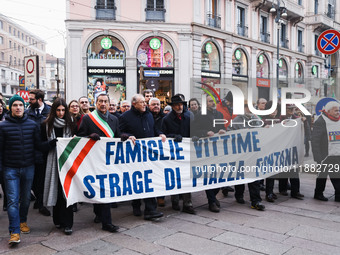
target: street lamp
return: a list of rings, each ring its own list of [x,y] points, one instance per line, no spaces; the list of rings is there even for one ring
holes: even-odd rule
[[[283,6],[281,6],[281,0],[277,0],[277,3],[276,8],[273,2],[272,7],[270,10],[270,13],[275,13],[276,11],[276,16],[275,21],[277,24],[277,59],[277,90],[279,87],[279,58],[280,60],[279,54],[279,50],[280,44],[279,46],[280,40],[279,41],[280,31],[280,18],[283,17],[287,17],[287,10],[285,6],[285,4],[282,0]]]

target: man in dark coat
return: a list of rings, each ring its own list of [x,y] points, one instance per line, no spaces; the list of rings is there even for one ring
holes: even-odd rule
[[[162,124],[162,130],[167,137],[175,138],[174,141],[177,142],[181,142],[183,137],[190,137],[190,126],[192,118],[188,110],[184,110],[183,108],[186,103],[184,96],[176,95],[171,98],[171,102],[167,103],[172,106],[172,111],[164,117]],[[183,207],[182,211],[191,214],[197,214],[192,206],[191,193],[182,194],[183,200]],[[171,195],[172,205],[173,210],[180,210],[179,201],[179,195]]]
[[[314,196],[314,198],[323,201],[329,200],[323,194],[326,185],[327,175],[329,175],[335,191],[335,201],[340,203],[340,185],[339,172],[336,170],[340,163],[340,114],[339,110],[340,104],[334,101],[328,103],[325,107],[325,109],[320,117],[314,123],[312,134],[312,149],[314,160],[319,164],[323,164],[316,180],[316,186]]]
[[[157,98],[156,98],[153,97],[149,99],[148,107],[147,111],[148,109],[152,114],[154,119],[155,127],[157,130],[161,130],[161,127],[162,121],[165,115],[162,110],[161,107],[160,100]],[[158,206],[163,207],[165,206],[165,197],[163,196],[161,197],[157,197],[157,202]]]
[[[226,133],[224,124],[222,128],[217,125],[214,127],[213,123],[215,119],[223,119],[223,115],[215,109],[216,105],[212,97],[208,96],[207,99],[207,115],[197,115],[191,127],[191,134],[198,137],[210,137],[215,135],[215,133],[222,134]],[[209,205],[209,210],[218,213],[220,210],[220,202],[215,198],[220,189],[216,187],[215,189],[205,190]]]
[[[300,193],[300,185],[299,172],[294,169],[288,173],[281,173],[278,175],[279,179],[279,190],[280,194],[284,196],[288,196],[288,191],[287,193],[288,187],[288,178],[286,178],[287,174],[289,176],[289,180],[291,185],[291,197],[299,200],[303,200],[304,195]],[[299,117],[298,116],[294,114],[295,106],[294,104],[290,104],[286,105],[286,115],[284,115],[280,117],[280,121],[288,121],[291,119],[296,119]]]
[[[153,137],[158,136],[162,137],[162,141],[165,142],[166,136],[159,131],[155,126],[153,117],[150,111],[146,111],[146,104],[145,99],[142,94],[138,94],[133,96],[132,101],[132,106],[130,110],[122,114],[120,121],[120,129],[125,137],[128,137],[134,144],[136,139],[143,138]],[[156,211],[157,207],[157,203],[155,198],[145,198],[144,201],[145,204],[144,217],[145,220],[149,220],[162,217],[163,213]],[[132,204],[133,210],[133,214],[136,216],[141,216],[141,200],[139,199],[137,200],[133,200]]]
[[[11,237],[8,244],[15,244],[20,242],[20,232],[26,234],[30,233],[30,229],[27,225],[27,216],[30,203],[30,192],[34,176],[35,151],[41,146],[40,137],[40,131],[39,127],[34,121],[30,120],[24,112],[24,101],[19,95],[14,95],[9,101],[9,112],[6,116],[4,121],[0,122],[0,173],[3,173],[6,192],[8,200],[7,209],[9,221],[9,230]]]
[[[104,94],[100,94],[96,99],[96,110],[91,113],[89,113],[84,116],[78,132],[78,136],[88,137],[94,140],[98,140],[102,137],[108,137],[115,138],[120,137],[120,132],[118,119],[116,117],[109,113],[109,99],[108,95]],[[102,229],[106,231],[115,232],[120,228],[112,224],[110,207],[111,209],[111,204],[94,204],[94,211],[96,216],[94,220],[96,224],[97,223],[102,222]]]
[[[247,101],[245,101],[244,110],[245,114],[236,116],[232,121],[239,124],[233,124],[229,125],[228,130],[232,130],[247,129],[253,128],[255,126],[260,126],[261,124],[259,117],[251,113],[249,109]],[[258,210],[263,211],[265,210],[265,206],[260,202],[262,201],[260,193],[261,184],[259,180],[252,182],[248,183],[248,187],[251,201],[251,208]],[[235,185],[235,198],[237,202],[241,204],[245,204],[244,195],[245,188],[245,184]],[[252,119],[252,124],[250,127],[249,122]]]
[[[33,192],[36,197],[36,200],[33,207],[35,209],[39,209],[39,213],[46,216],[50,216],[51,214],[49,210],[43,205],[43,196],[45,176],[46,169],[45,168],[46,163],[47,153],[43,153],[37,150],[36,155],[35,172],[34,179],[32,187]],[[44,92],[39,89],[34,89],[30,91],[29,98],[29,103],[30,107],[26,111],[28,118],[36,122],[40,126],[47,117],[50,111],[50,107],[44,101]]]

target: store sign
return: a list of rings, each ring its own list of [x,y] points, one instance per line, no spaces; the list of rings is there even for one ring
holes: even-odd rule
[[[281,58],[279,61],[279,67],[282,68],[283,64],[283,60]]]
[[[158,38],[154,38],[150,40],[149,45],[151,49],[156,50],[160,48],[161,44],[160,40]]]
[[[263,64],[264,60],[264,56],[262,55],[260,55],[258,59],[258,62],[261,64]]]
[[[125,72],[125,69],[123,68],[88,68],[88,74],[113,74],[117,75],[118,74],[123,74],[124,76]]]
[[[203,72],[202,70],[201,75],[203,77],[212,78],[216,78],[220,79],[221,78],[221,74],[219,73],[207,72]]]
[[[174,73],[174,71],[173,69],[169,69],[153,68],[148,68],[148,69],[144,67],[143,76],[146,77],[173,77]],[[140,70],[137,71],[138,75],[140,74]]]
[[[237,60],[241,59],[242,54],[240,50],[236,50],[235,53],[235,57]]]
[[[263,87],[270,88],[270,79],[257,78],[256,82],[256,86],[259,87]]]
[[[103,38],[101,41],[101,47],[104,49],[110,49],[112,46],[112,40],[106,37],[107,38]]]
[[[248,80],[248,76],[233,75],[232,76],[232,80],[242,81],[247,82]]]
[[[160,73],[159,70],[146,70],[148,71],[144,71],[144,77],[160,77]]]
[[[206,51],[206,53],[210,54],[212,51],[212,47],[211,43],[206,43],[205,49]]]

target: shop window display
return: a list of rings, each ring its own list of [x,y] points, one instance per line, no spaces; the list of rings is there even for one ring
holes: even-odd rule
[[[87,51],[87,60],[88,82],[88,96],[91,106],[94,106],[96,97],[102,93],[108,93],[110,97],[116,99],[117,101],[124,100],[126,96],[125,94],[126,90],[125,77],[125,49],[121,42],[116,38],[112,36],[108,36],[100,36],[94,39],[89,45]]]

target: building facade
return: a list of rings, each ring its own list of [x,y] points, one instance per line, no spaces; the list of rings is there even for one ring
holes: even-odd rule
[[[14,22],[4,15],[0,14],[0,67],[1,77],[0,75],[1,92],[5,97],[9,98],[19,90],[19,76],[24,76],[24,60],[25,56],[38,55],[39,57],[39,85],[42,90],[46,90],[46,54],[45,50],[46,42]]]
[[[190,88],[193,81],[212,85],[222,83],[226,80],[239,87],[247,94],[248,88],[252,89],[254,99],[261,97],[270,99],[273,87],[299,87],[309,89],[316,99],[325,95],[339,96],[339,92],[335,85],[331,85],[322,80],[331,76],[338,78],[338,54],[327,58],[317,50],[316,43],[318,36],[328,28],[340,29],[339,5],[333,0],[290,0],[280,1],[286,15],[275,22],[275,13],[269,12],[272,7],[277,7],[278,1],[260,0],[132,0],[128,1],[116,0],[85,0],[80,4],[73,2],[67,2],[67,52],[66,56],[67,76],[67,101],[87,94],[92,104],[97,93],[104,90],[117,99],[128,98],[146,88],[153,89],[164,104],[173,94],[182,93],[188,98],[191,94]],[[279,43],[279,60],[277,61],[277,47]],[[226,92],[220,91],[221,97]],[[279,66],[277,75],[277,62]]]
[[[59,95],[60,97],[64,97],[65,96],[64,92],[65,80],[65,59],[63,58],[57,58],[52,55],[48,54],[46,54],[46,99],[51,101]]]

